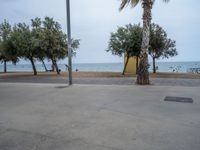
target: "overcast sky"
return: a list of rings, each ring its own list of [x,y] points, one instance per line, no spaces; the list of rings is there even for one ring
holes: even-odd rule
[[[80,49],[78,49],[76,57],[73,61],[77,63],[122,62],[123,59],[106,52],[107,47],[110,35],[110,33],[116,31],[118,26],[123,26],[130,23],[135,24],[141,22],[142,14],[141,3],[136,8],[132,9],[128,7],[119,13],[120,0],[71,0],[71,11],[72,33],[73,38],[80,39],[81,41]],[[199,31],[200,23],[200,0],[172,0],[167,4],[161,2],[161,0],[156,0],[153,10],[153,18],[152,22],[159,24],[167,31],[169,37],[177,42],[177,49],[180,54],[176,57],[166,60],[161,61],[200,61],[200,29]],[[54,17],[54,19],[61,23],[63,30],[66,31],[66,7],[65,0],[0,0],[0,22],[6,19],[12,24],[19,22],[25,22],[30,24],[30,19],[37,17],[41,17],[42,18],[46,16]]]

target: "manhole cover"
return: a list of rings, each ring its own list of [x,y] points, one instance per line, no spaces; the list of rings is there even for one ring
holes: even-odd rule
[[[174,97],[169,96],[165,97],[164,101],[177,102],[189,103],[193,103],[193,99],[192,98],[182,97]]]

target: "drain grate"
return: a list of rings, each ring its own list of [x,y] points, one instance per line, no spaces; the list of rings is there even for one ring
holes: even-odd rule
[[[174,97],[169,96],[165,97],[164,101],[176,102],[189,103],[193,103],[193,99],[192,98],[182,97]]]
[[[70,86],[57,86],[54,88],[60,88],[58,89],[67,88]]]

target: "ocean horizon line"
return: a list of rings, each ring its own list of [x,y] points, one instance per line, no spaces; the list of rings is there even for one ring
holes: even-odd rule
[[[116,72],[120,72],[123,70],[124,64],[123,62],[117,62],[119,63],[114,62],[110,63],[73,63],[72,66],[74,72],[74,70],[83,71],[103,71],[108,72],[106,71]],[[156,62],[157,71],[160,72],[187,72],[192,68],[200,68],[200,61],[190,61],[186,62]],[[32,71],[32,67],[30,63],[26,63],[20,64],[18,63],[17,65],[9,64],[7,66],[7,70],[10,71]],[[66,68],[67,61],[66,63],[60,62],[58,62],[58,65],[61,70],[64,71],[68,68]],[[38,71],[45,71],[43,66],[42,63],[37,63],[35,64]],[[49,62],[46,63],[46,65],[47,69],[51,69],[52,64]],[[4,65],[5,64],[1,64],[0,67],[0,72],[3,71]],[[152,64],[152,62],[148,62],[150,63],[150,68],[148,69],[152,70],[153,69]]]

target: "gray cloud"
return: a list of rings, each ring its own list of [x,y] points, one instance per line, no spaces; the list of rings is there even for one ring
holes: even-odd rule
[[[114,62],[123,61],[123,58],[119,58],[104,51],[106,50],[109,38],[111,32],[115,31],[118,26],[122,26],[129,23],[136,23],[141,22],[142,14],[141,6],[139,4],[134,10],[128,7],[120,13],[118,9],[120,2],[119,0],[71,0],[71,5],[72,33],[75,38],[81,39],[81,45],[74,62]],[[200,51],[199,51],[200,47],[198,43],[200,43],[199,37],[200,33],[199,27],[200,23],[200,0],[192,0],[188,1],[176,0],[171,1],[167,4],[162,3],[158,0],[157,0],[153,10],[153,22],[157,23],[164,27],[168,34],[168,36],[177,41],[177,48],[180,55],[169,60],[183,61],[184,60],[199,60]],[[0,14],[1,12],[0,21],[7,18],[11,23],[20,22],[25,22],[29,23],[31,18],[37,17],[52,16],[61,23],[64,30],[66,31],[66,19],[65,0],[4,0],[0,0]]]

